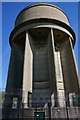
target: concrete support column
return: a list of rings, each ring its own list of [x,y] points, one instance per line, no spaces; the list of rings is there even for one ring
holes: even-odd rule
[[[61,65],[60,54],[60,52],[55,50],[54,39],[54,35],[53,30],[51,30],[52,40],[52,44],[54,57],[55,67],[56,80],[57,94],[58,106],[63,107],[65,106],[65,98],[64,100],[65,96],[64,89],[63,78]]]
[[[78,74],[78,68],[76,62],[76,60],[73,47],[72,42],[70,36],[69,38],[69,44],[72,55],[73,60],[74,64],[74,69],[76,77],[76,80],[78,84],[77,83],[77,88],[78,90],[79,88],[80,90],[80,80]],[[76,90],[74,93],[74,90],[72,94],[73,102],[73,106],[78,106],[79,105],[80,107],[80,102],[79,104],[80,98],[80,94],[79,90],[76,92]]]
[[[55,66],[56,70],[55,68],[56,72],[56,81],[57,87],[58,97],[59,105],[60,107],[64,107],[65,105],[65,98],[64,85],[62,73],[61,63],[60,56],[60,52],[55,52],[54,56],[55,54]]]
[[[76,62],[76,60],[73,48],[72,42],[70,36],[69,38],[69,43],[71,50],[73,58],[74,63],[74,67],[76,68],[74,68],[76,72],[75,73],[77,77],[78,81],[79,89],[80,87],[80,82],[78,74],[78,68]]]
[[[33,85],[32,80],[32,66],[33,62],[31,61],[33,61],[33,57],[31,48],[30,43],[29,36],[28,32],[26,32],[26,36],[25,49],[24,59],[24,63],[23,76],[23,96],[22,100],[23,98],[24,108],[28,107],[28,93],[31,92],[32,92],[32,83]]]

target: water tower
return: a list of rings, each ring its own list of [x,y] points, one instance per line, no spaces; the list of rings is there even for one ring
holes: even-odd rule
[[[18,107],[21,111],[22,109],[25,111],[25,115],[26,113],[25,109],[27,112],[31,112],[30,115],[33,115],[35,111],[35,107],[38,111],[39,112],[44,111],[47,116],[52,117],[53,115],[53,108],[62,108],[66,109],[65,106],[71,107],[69,106],[75,106],[73,105],[72,104],[72,96],[74,97],[78,95],[79,93],[79,82],[77,69],[74,54],[74,50],[73,50],[75,43],[76,39],[75,38],[75,34],[71,27],[70,27],[68,18],[64,12],[59,8],[58,7],[51,4],[45,3],[37,3],[39,4],[34,4],[27,7],[22,10],[17,17],[15,22],[15,26],[12,32],[11,32],[9,41],[11,48],[11,54],[9,67],[7,83],[6,88],[6,93],[3,108],[4,109],[8,108],[10,110],[14,109],[13,108],[13,102],[15,98],[17,102],[17,104],[15,109],[15,117],[17,113],[17,109]],[[13,111],[11,112],[12,111],[8,112],[8,118],[13,115]],[[49,105],[50,104],[50,109],[51,114],[49,114],[47,110],[46,110]],[[64,115],[66,119],[66,115],[64,114]],[[75,105],[78,106],[78,103]],[[78,102],[78,98],[77,101]]]

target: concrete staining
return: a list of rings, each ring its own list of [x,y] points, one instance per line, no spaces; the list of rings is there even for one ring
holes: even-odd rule
[[[7,118],[14,117],[13,114],[13,98],[17,98],[17,104],[15,110],[14,108],[15,113],[15,117],[17,113],[17,108],[21,110],[20,111],[19,114],[23,109],[24,111],[24,115],[19,118],[28,118],[29,116],[26,112],[30,112],[31,117],[33,117],[34,116],[35,108],[40,112],[45,112],[45,117],[50,118],[67,118],[68,116],[66,109],[66,106],[69,107],[69,111],[76,110],[77,110],[77,116],[79,111],[78,107],[79,105],[78,101],[79,101],[78,97],[80,87],[79,84],[78,74],[75,60],[73,48],[75,43],[75,36],[74,31],[70,28],[68,19],[65,13],[59,8],[50,4],[44,3],[37,3],[39,4],[34,4],[30,6],[23,9],[17,17],[15,23],[15,27],[13,31],[11,33],[9,41],[12,49],[11,54],[7,83],[6,88],[6,94],[3,107],[3,118],[7,116],[4,113],[7,107],[12,112],[8,112],[7,117]],[[63,109],[64,113],[62,112],[58,117],[57,113],[54,116],[54,112],[57,112],[58,109],[58,108]],[[76,98],[77,102],[73,105],[71,101],[72,101],[72,96]],[[72,118],[70,112],[68,117]],[[70,108],[70,106],[73,107],[73,109]],[[74,108],[75,107],[73,106],[77,107],[78,108]]]

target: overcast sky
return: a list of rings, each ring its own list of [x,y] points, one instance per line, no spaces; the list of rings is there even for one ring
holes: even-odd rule
[[[2,88],[5,89],[7,77],[8,69],[9,61],[10,57],[10,53],[11,49],[9,45],[9,36],[11,32],[14,27],[14,23],[17,16],[22,9],[27,6],[31,4],[33,4],[33,2],[4,2],[2,5]],[[76,41],[75,50],[74,48],[77,62],[78,65],[78,3],[76,2],[53,2],[55,3],[51,3],[61,8],[67,15],[69,19],[70,23],[70,24],[76,35]],[[47,3],[47,0],[46,1]]]

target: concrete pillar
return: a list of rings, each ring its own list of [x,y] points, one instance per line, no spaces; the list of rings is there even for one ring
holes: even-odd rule
[[[34,71],[32,71],[33,57],[32,50],[31,49],[29,36],[28,32],[26,32],[26,36],[25,49],[24,60],[24,64],[23,77],[23,88],[22,86],[23,92],[23,99],[22,97],[24,104],[25,109],[27,106],[28,108],[28,93],[31,92],[32,92],[32,83],[33,85],[32,80],[32,75],[33,77],[32,72]]]
[[[69,42],[71,50],[74,63],[74,68],[76,76],[78,80],[78,83],[80,89],[80,82],[78,74],[78,68],[76,62],[77,64],[76,60],[73,47],[72,42],[70,36],[69,38]]]
[[[63,107],[65,106],[65,100],[64,102],[65,98],[64,100],[65,96],[64,89],[63,78],[61,65],[60,54],[60,52],[55,50],[54,39],[54,33],[52,29],[51,28],[52,42],[53,52],[54,56],[55,68],[56,80],[57,94],[58,106]]]
[[[79,98],[79,95],[80,95],[79,90],[80,89],[80,80],[78,75],[78,68],[76,63],[75,54],[74,54],[73,46],[71,41],[71,38],[69,37],[69,46],[70,46],[70,50],[71,50],[72,61],[73,60],[73,67],[75,68],[73,70],[74,70],[74,74],[75,74],[75,76],[73,80],[74,84],[77,84],[76,90],[73,89],[73,92],[70,94],[71,97],[70,98],[69,100],[70,100],[70,106],[78,106],[79,105],[79,100],[80,98]],[[75,80],[77,80],[75,81]],[[75,82],[77,82],[75,83]],[[77,84],[78,83],[78,84]]]

